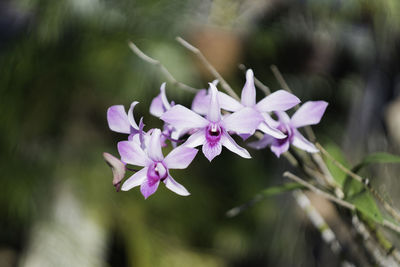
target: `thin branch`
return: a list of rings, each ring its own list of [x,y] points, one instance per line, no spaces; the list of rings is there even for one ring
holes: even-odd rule
[[[272,93],[271,92],[270,88],[263,83],[258,79],[255,77],[254,76],[254,81],[256,86],[266,94],[264,95],[268,95]],[[247,68],[244,64],[240,64],[239,66],[238,64],[238,68],[244,72],[244,74],[247,70]]]
[[[313,185],[309,183],[297,176],[287,171],[282,175],[306,187],[310,190],[317,194],[322,196],[327,199],[337,204],[353,211],[355,211],[356,207],[352,204],[336,197],[321,190]]]
[[[400,215],[397,210],[396,210],[380,195],[378,191],[373,188],[370,184],[369,180],[358,175],[347,168],[339,162],[331,155],[318,143],[316,143],[317,148],[328,158],[340,169],[349,176],[355,180],[356,180],[364,185],[383,205],[383,206],[387,212],[391,214],[391,216],[399,222],[400,222]]]
[[[190,51],[195,54],[204,65],[212,74],[214,77],[218,79],[223,89],[231,96],[238,100],[240,100],[238,96],[226,81],[218,72],[209,62],[198,48],[195,47],[182,38],[180,37],[176,37],[176,40],[183,46]]]
[[[316,209],[312,204],[308,197],[300,190],[295,190],[292,194],[300,208],[303,210],[311,222],[314,226],[320,233],[322,240],[330,247],[332,251],[335,255],[344,257],[344,251],[332,229],[331,229],[322,216]],[[344,266],[355,266],[355,265],[347,261],[348,260],[343,260],[341,265]]]
[[[176,80],[172,74],[168,71],[166,67],[161,64],[158,60],[152,58],[147,55],[136,46],[133,42],[129,42],[129,46],[132,51],[140,58],[145,61],[153,65],[157,66],[166,77],[169,82],[174,85],[180,88],[189,92],[196,93],[199,89],[190,86]]]

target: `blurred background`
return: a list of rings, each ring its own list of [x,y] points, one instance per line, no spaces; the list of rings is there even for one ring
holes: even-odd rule
[[[341,263],[323,242],[318,231],[312,226],[289,192],[265,199],[236,217],[228,218],[225,214],[228,210],[249,200],[263,189],[286,182],[281,173],[292,168],[284,158],[278,160],[269,150],[250,151],[254,159],[246,160],[224,150],[211,164],[200,154],[188,169],[172,173],[191,193],[190,197],[180,197],[161,186],[158,192],[145,201],[137,188],[117,194],[112,185],[112,174],[102,157],[103,150],[118,156],[116,143],[126,137],[109,131],[105,112],[110,105],[122,104],[128,107],[133,100],[141,102],[135,109],[137,119],[142,115],[148,128],[160,127],[163,123],[149,114],[148,108],[165,78],[159,69],[143,61],[129,50],[128,41],[132,41],[148,55],[161,61],[178,80],[197,88],[204,88],[213,78],[193,55],[175,41],[175,36],[181,36],[199,48],[239,94],[244,82],[244,73],[237,67],[241,63],[254,70],[256,76],[273,90],[280,89],[270,69],[271,64],[277,65],[294,93],[304,102],[310,100],[325,100],[330,104],[321,123],[314,128],[320,142],[333,149],[351,164],[356,164],[363,154],[374,151],[398,152],[400,141],[399,57],[400,45],[400,2],[396,0],[217,0],[211,1],[175,0],[1,0],[0,8],[0,266],[292,266],[337,266]],[[380,191],[396,200],[399,184],[392,166],[385,166],[375,172],[386,174],[377,181],[372,180]],[[168,99],[189,106],[194,95],[167,84]]]

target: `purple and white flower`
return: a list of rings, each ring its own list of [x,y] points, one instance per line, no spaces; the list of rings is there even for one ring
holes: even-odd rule
[[[183,169],[187,168],[197,154],[198,150],[193,148],[181,146],[174,149],[164,158],[162,153],[160,140],[161,132],[159,129],[153,129],[147,146],[144,150],[138,142],[130,141],[122,141],[118,143],[118,150],[122,161],[132,165],[145,167],[134,174],[123,183],[121,190],[126,191],[140,185],[140,190],[142,194],[146,199],[156,191],[160,183],[163,182],[167,188],[179,195],[186,196],[190,194],[184,187],[173,179],[169,172],[170,169]]]
[[[217,97],[218,91],[214,84],[210,83],[211,92],[211,96],[208,107],[208,112],[206,118],[181,105],[176,105],[162,115],[161,119],[175,127],[181,129],[186,127],[190,129],[194,132],[183,145],[190,147],[196,147],[202,144],[202,151],[210,162],[216,156],[220,154],[222,150],[222,145],[231,151],[245,158],[252,158],[247,150],[239,146],[232,138],[228,132],[234,132],[238,134],[252,134],[264,118],[254,109],[245,107],[238,111],[223,117],[221,116],[219,102]]]
[[[293,115],[291,118],[284,112],[276,112],[279,121],[274,121],[274,126],[288,136],[283,139],[277,139],[265,134],[261,140],[249,144],[249,146],[258,149],[266,148],[269,144],[271,147],[271,151],[275,153],[277,157],[278,157],[289,149],[290,144],[298,148],[306,151],[312,153],[320,151],[296,129],[309,125],[314,125],[319,123],[327,107],[328,103],[324,101],[308,101],[301,106]]]
[[[250,68],[246,73],[246,82],[242,90],[241,97],[241,101],[238,101],[232,97],[222,92],[218,92],[218,100],[222,109],[233,112],[238,111],[246,107],[251,108],[260,113],[264,118],[263,122],[258,127],[259,130],[276,138],[285,138],[285,135],[270,124],[271,120],[268,112],[277,111],[285,111],[300,103],[300,100],[294,95],[284,90],[279,90],[265,97],[256,104],[256,91],[254,83],[254,76],[253,72]],[[207,94],[206,90],[201,90],[196,95],[192,105],[192,109],[201,114],[206,110],[209,102],[210,94]]]

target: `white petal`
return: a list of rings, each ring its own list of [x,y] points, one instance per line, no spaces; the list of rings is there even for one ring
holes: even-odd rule
[[[324,101],[309,101],[305,103],[295,112],[291,119],[291,123],[293,127],[297,128],[308,125],[313,125],[319,123],[328,105],[328,103]]]
[[[263,112],[280,111],[284,111],[289,109],[300,103],[300,100],[294,95],[284,90],[279,90],[267,96],[260,101],[256,104],[257,109]]]
[[[255,105],[256,101],[256,91],[254,83],[254,75],[252,70],[250,68],[246,73],[246,82],[242,90],[241,99],[241,103],[245,106],[249,107],[253,107]]]
[[[140,185],[146,180],[147,176],[147,172],[148,168],[146,167],[142,169],[134,174],[123,183],[121,190],[123,191],[127,191],[139,185]]]
[[[165,111],[165,110],[160,93],[159,95],[154,98],[151,103],[150,108],[150,114],[151,114],[156,117],[160,117]]]
[[[186,188],[177,182],[170,176],[168,176],[164,181],[165,184],[167,188],[177,194],[183,196],[187,196],[191,194],[186,190]]]
[[[122,161],[127,163],[130,164],[138,166],[146,166],[150,163],[152,162],[148,157],[145,152],[141,149],[140,144],[134,141],[122,141],[117,144],[119,153]]]
[[[221,108],[228,111],[237,111],[244,107],[241,103],[232,97],[222,92],[218,92],[218,101],[220,105]]]
[[[266,134],[267,134],[278,139],[281,139],[286,137],[286,135],[282,133],[282,132],[277,129],[270,126],[264,122],[262,122],[257,128]]]
[[[304,150],[311,153],[315,153],[319,151],[315,146],[314,144],[313,144],[304,137],[300,132],[296,130],[294,133],[292,144],[300,149]]]
[[[162,153],[160,137],[161,137],[161,133],[160,129],[154,129],[150,138],[150,142],[147,151],[148,156],[154,161],[161,161],[165,158],[164,157]]]
[[[164,162],[168,169],[185,169],[192,162],[196,155],[198,151],[198,150],[193,148],[187,147],[181,145],[181,146],[178,147],[174,149],[165,157]]]
[[[210,83],[209,83],[211,91],[211,98],[208,112],[207,117],[208,120],[213,122],[217,122],[221,120],[220,108],[217,95],[218,95],[218,91],[214,84]]]
[[[263,120],[263,118],[259,112],[252,108],[246,107],[242,109],[229,115],[225,116],[222,122],[222,126],[228,131],[233,131],[239,134],[253,134],[255,130]]]
[[[222,152],[222,146],[221,142],[218,142],[211,145],[210,143],[206,142],[202,147],[202,151],[203,153],[210,162],[217,156]]]
[[[189,137],[187,141],[183,144],[183,146],[192,147],[192,148],[196,147],[200,145],[202,145],[206,142],[205,131],[204,129],[200,129]]]
[[[229,150],[235,153],[244,158],[251,158],[251,157],[248,151],[245,149],[239,146],[229,135],[229,134],[226,133],[221,136],[221,141],[223,145],[224,146]]]
[[[208,111],[209,107],[210,99],[210,95],[207,94],[207,90],[205,89],[203,89],[199,91],[198,92],[193,99],[191,109],[197,113],[202,115],[206,115]]]
[[[132,103],[128,112],[128,119],[130,124],[134,129],[139,130],[139,126],[136,123],[133,115],[133,111],[134,107],[140,102],[135,101],[133,102]]]
[[[109,107],[107,111],[107,119],[109,127],[111,130],[116,132],[128,134],[130,133],[130,125],[127,114],[123,105],[116,105]]]
[[[191,110],[179,104],[174,106],[169,110],[162,115],[161,118],[164,121],[179,129],[196,128],[201,128],[206,126],[210,122],[204,118],[197,114]]]

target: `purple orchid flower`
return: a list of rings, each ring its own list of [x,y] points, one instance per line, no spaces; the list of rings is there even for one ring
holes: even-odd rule
[[[176,105],[162,115],[161,119],[175,127],[180,128],[188,128],[195,131],[183,145],[190,147],[196,147],[202,144],[202,151],[210,162],[216,156],[220,154],[222,150],[222,145],[231,151],[245,158],[252,158],[247,150],[239,146],[228,133],[230,131],[240,134],[252,134],[258,126],[263,120],[262,116],[252,108],[244,108],[239,111],[223,117],[221,117],[220,108],[217,96],[218,91],[214,84],[210,83],[211,91],[211,96],[208,109],[208,113],[205,119],[191,110],[181,105]]]
[[[131,105],[129,109],[127,114],[123,105],[115,105],[108,108],[107,113],[107,118],[108,124],[110,129],[115,132],[129,134],[129,139],[132,139],[134,135],[138,134],[143,132],[143,128],[144,126],[142,117],[138,126],[134,118],[133,113],[134,107],[140,102],[134,101]]]
[[[138,166],[143,166],[144,168],[134,174],[124,182],[121,189],[126,192],[134,187],[141,185],[140,190],[142,194],[146,199],[156,191],[161,181],[165,184],[167,188],[179,195],[186,196],[190,194],[184,187],[173,179],[169,173],[169,169],[185,169],[192,162],[198,151],[197,149],[181,146],[174,149],[164,158],[162,153],[160,140],[161,132],[159,129],[154,129],[151,134],[147,147],[144,150],[137,142],[131,141],[123,141],[118,143],[118,150],[122,160],[127,163]]]
[[[278,157],[289,149],[290,144],[291,144],[298,148],[306,151],[312,153],[320,151],[296,129],[302,127],[309,125],[314,125],[319,123],[328,105],[328,103],[324,101],[309,101],[305,103],[295,112],[291,118],[284,112],[276,112],[279,121],[274,121],[274,126],[288,136],[283,139],[277,139],[265,134],[261,140],[249,144],[250,147],[257,149],[261,149],[271,145],[271,150]]]
[[[265,97],[256,104],[256,91],[254,81],[254,76],[253,72],[250,68],[246,73],[246,82],[242,90],[240,102],[231,97],[226,94],[221,92],[219,97],[222,108],[231,111],[236,111],[246,107],[252,108],[258,112],[264,117],[264,121],[258,126],[258,129],[267,134],[275,138],[281,139],[287,136],[275,128],[270,124],[271,120],[268,112],[277,111],[284,111],[289,109],[301,102],[296,96],[284,90],[279,90]]]
[[[158,118],[176,104],[173,101],[169,102],[166,95],[166,84],[167,83],[163,82],[160,88],[160,93],[152,101],[150,107],[150,114]],[[161,143],[162,147],[166,147],[167,145],[166,141],[169,140],[171,141],[173,146],[176,148],[177,142],[173,141],[178,139],[187,132],[183,129],[178,129],[168,124],[164,124],[161,139]]]
[[[251,108],[260,113],[264,117],[264,121],[258,126],[259,130],[276,138],[283,138],[287,137],[281,132],[270,125],[271,119],[267,112],[278,111],[285,111],[300,103],[300,100],[294,95],[284,90],[279,90],[265,97],[256,104],[256,91],[254,83],[254,76],[253,72],[250,68],[246,73],[246,82],[242,90],[240,102],[228,95],[222,92],[218,92],[218,99],[222,109],[233,112],[238,111],[246,107]],[[192,109],[201,114],[205,114],[204,111],[207,110],[210,96],[206,90],[200,90],[195,97],[192,104]],[[250,135],[241,135],[245,139]]]

